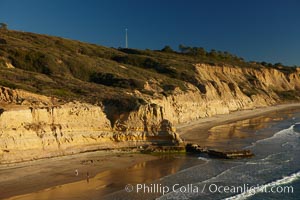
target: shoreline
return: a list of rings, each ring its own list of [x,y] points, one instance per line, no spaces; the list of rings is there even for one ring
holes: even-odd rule
[[[125,151],[111,150],[105,151],[100,151],[80,153],[80,154],[43,159],[19,163],[6,164],[0,165],[0,176],[2,179],[0,182],[3,186],[0,190],[0,199],[18,199],[19,195],[24,196],[22,195],[30,194],[62,186],[62,185],[70,183],[75,183],[79,181],[85,181],[87,170],[89,173],[91,179],[99,174],[113,171],[114,170],[120,170],[145,162],[158,159],[158,157],[153,155],[136,153],[133,151]],[[177,126],[177,131],[180,135],[182,137],[188,141],[188,132],[193,129],[201,130],[205,135],[209,129],[216,126],[230,123],[246,119],[250,119],[259,116],[278,111],[288,110],[294,108],[300,108],[300,103],[294,103],[292,104],[284,104],[272,106],[249,110],[236,111],[228,114],[218,115],[212,117],[204,118]],[[74,170],[77,169],[82,172],[81,176],[74,176]],[[46,182],[42,180],[50,176],[53,180]],[[25,179],[21,179],[18,177],[26,177]]]
[[[262,107],[254,109],[235,111],[228,114],[224,114],[212,116],[211,117],[203,118],[190,122],[184,123],[176,126],[176,130],[179,135],[184,139],[189,142],[189,137],[186,136],[190,130],[196,129],[200,131],[206,132],[211,128],[217,126],[226,124],[234,122],[257,117],[270,113],[280,111],[288,110],[294,108],[300,108],[300,103],[290,103],[286,104],[280,104],[266,107]]]

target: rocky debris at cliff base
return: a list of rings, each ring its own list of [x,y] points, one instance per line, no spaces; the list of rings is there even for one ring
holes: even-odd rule
[[[148,146],[143,146],[140,150],[141,153],[184,153],[186,152],[185,147],[185,145],[170,146],[156,145],[146,145]]]
[[[245,158],[249,158],[254,156],[254,154],[249,150],[243,150],[245,149],[239,150],[225,150],[227,151],[212,149],[205,147],[201,147],[201,146],[197,144],[187,143],[185,147],[186,152],[196,154],[206,154],[211,157],[220,158],[230,159]]]

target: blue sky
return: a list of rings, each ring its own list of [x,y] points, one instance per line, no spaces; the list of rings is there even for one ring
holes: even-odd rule
[[[64,37],[111,47],[125,47],[125,28],[128,28],[129,42],[129,48],[150,49],[162,49],[166,44],[177,50],[179,44],[203,47],[208,50],[214,49],[231,52],[248,60],[265,61],[274,63],[279,62],[289,65],[300,65],[300,1],[295,0],[210,0],[133,0],[35,0],[0,0],[0,22],[6,22],[10,29],[27,31]]]

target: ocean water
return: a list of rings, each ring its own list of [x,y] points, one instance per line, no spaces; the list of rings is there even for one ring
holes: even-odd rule
[[[268,127],[258,131],[256,134],[265,131],[274,131],[274,134],[269,137],[254,142],[245,148],[253,151],[256,156],[254,158],[243,160],[223,160],[207,158],[199,158],[206,160],[205,164],[188,169],[183,172],[178,173],[177,181],[185,180],[181,187],[183,187],[156,198],[160,200],[173,199],[217,199],[236,200],[247,199],[251,200],[266,199],[278,199],[293,200],[300,199],[300,113],[294,113],[283,120],[275,123],[271,123]],[[189,185],[195,189],[186,191]],[[176,178],[173,176],[172,182]]]

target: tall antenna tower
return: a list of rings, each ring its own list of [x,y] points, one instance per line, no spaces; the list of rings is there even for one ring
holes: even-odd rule
[[[126,27],[125,32],[125,48],[128,48],[128,32],[127,34],[128,30]]]

